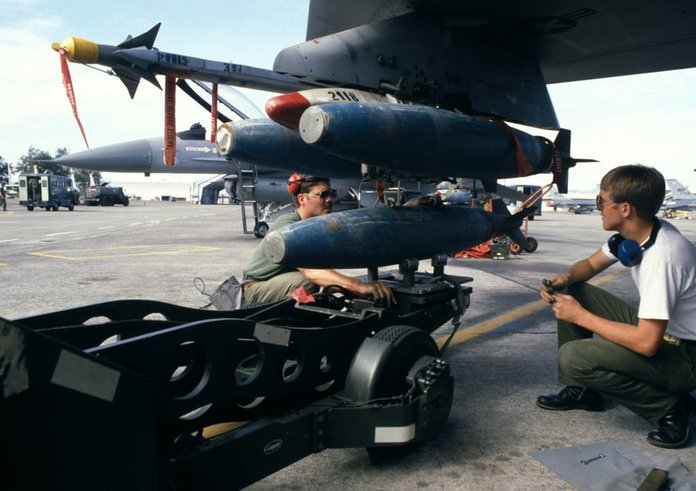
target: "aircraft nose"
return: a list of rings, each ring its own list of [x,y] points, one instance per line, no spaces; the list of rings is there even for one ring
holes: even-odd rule
[[[150,172],[152,165],[152,154],[151,147],[146,139],[99,147],[75,153],[58,158],[53,162],[70,167],[97,171],[116,172]]]

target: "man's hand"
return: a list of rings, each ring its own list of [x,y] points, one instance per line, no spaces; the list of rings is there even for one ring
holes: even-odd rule
[[[550,304],[554,303],[556,293],[567,286],[567,279],[565,275],[555,275],[542,280],[540,290],[540,297],[546,302]]]
[[[385,300],[388,306],[396,304],[396,301],[393,293],[390,287],[386,283],[378,281],[367,281],[358,283],[357,293],[363,296],[370,296],[374,301]]]
[[[552,296],[551,304],[553,312],[557,319],[580,325],[582,316],[587,312],[575,298],[570,295],[557,293]]]
[[[308,280],[315,284],[323,287],[330,286],[338,286],[360,296],[371,297],[376,301],[381,300],[385,300],[388,306],[396,304],[396,300],[392,291],[386,283],[378,281],[360,281],[356,279],[345,275],[334,270],[326,269],[315,269],[301,268],[299,269]]]

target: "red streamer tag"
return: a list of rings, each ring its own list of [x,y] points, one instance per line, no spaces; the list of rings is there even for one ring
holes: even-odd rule
[[[176,77],[168,74],[165,79],[164,138],[164,161],[167,166],[174,166],[176,153],[176,119],[175,114],[176,92]]]
[[[65,88],[67,96],[72,108],[72,111],[77,122],[87,148],[89,149],[89,146],[84,129],[78,114],[75,96],[72,82],[66,58],[65,49],[60,47],[59,51],[63,84]]]
[[[215,143],[216,134],[217,130],[218,112],[218,83],[213,83],[212,88],[211,118],[211,129],[210,142]]]

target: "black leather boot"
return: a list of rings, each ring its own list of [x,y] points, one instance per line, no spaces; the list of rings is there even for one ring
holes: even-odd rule
[[[660,447],[674,449],[684,447],[689,441],[692,433],[691,426],[693,418],[696,413],[696,402],[690,395],[685,394],[672,409],[659,419],[657,428],[653,430],[648,434],[647,439],[650,444]]]
[[[603,411],[604,407],[602,396],[597,392],[593,390],[578,386],[567,386],[558,393],[538,396],[537,405],[543,409],[552,410],[569,410],[580,409],[595,412]]]

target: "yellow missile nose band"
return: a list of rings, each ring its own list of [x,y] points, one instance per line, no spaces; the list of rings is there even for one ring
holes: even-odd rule
[[[52,43],[52,48],[57,51],[61,48],[65,49],[67,59],[70,61],[89,64],[90,63],[96,63],[98,60],[99,49],[98,44],[87,40],[75,37],[68,37],[61,43]]]

